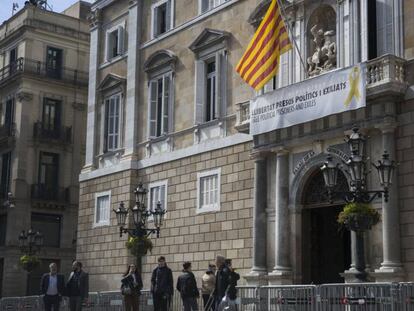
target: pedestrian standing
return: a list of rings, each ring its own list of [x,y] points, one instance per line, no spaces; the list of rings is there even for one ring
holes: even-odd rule
[[[173,293],[173,277],[171,269],[167,266],[165,257],[161,256],[158,259],[158,267],[153,270],[151,280],[151,292],[153,297],[154,311],[166,311],[170,310]]]
[[[219,309],[216,307],[218,307],[226,293],[226,291],[229,285],[230,277],[230,271],[228,267],[226,266],[225,261],[225,257],[220,255],[216,256],[216,264],[217,268],[215,290],[215,297],[216,309]]]
[[[215,309],[214,293],[215,287],[216,278],[215,275],[216,271],[216,267],[214,264],[210,264],[207,270],[203,276],[202,277],[202,285],[201,289],[203,301],[204,309],[206,311],[214,311]]]
[[[198,311],[197,297],[199,297],[199,293],[196,282],[194,274],[192,273],[191,264],[190,262],[184,262],[183,265],[183,274],[178,277],[176,288],[180,293],[182,298],[184,311]]]
[[[123,278],[121,280],[121,292],[124,298],[125,311],[139,311],[139,300],[141,292],[143,285],[142,279],[140,275],[137,270],[136,266],[134,264],[130,264],[127,269],[127,271],[123,274]]]
[[[45,311],[59,311],[60,304],[65,288],[64,277],[62,274],[58,274],[57,271],[58,271],[56,263],[50,263],[49,268],[50,272],[44,274],[41,278],[40,289],[43,296],[44,305]]]
[[[74,261],[72,265],[72,271],[69,277],[66,287],[67,296],[69,297],[69,303],[70,311],[81,311],[83,303],[87,304],[88,295],[89,289],[89,277],[87,273],[82,270],[82,264],[78,261]]]

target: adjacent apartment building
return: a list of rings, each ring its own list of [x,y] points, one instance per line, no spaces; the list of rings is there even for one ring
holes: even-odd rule
[[[148,209],[160,201],[167,212],[160,238],[154,240],[154,250],[143,259],[142,271],[145,287],[149,287],[150,273],[159,255],[164,255],[177,277],[183,261],[191,261],[197,277],[218,254],[230,257],[245,281],[253,284],[318,283],[343,281],[339,272],[351,281],[355,254],[354,238],[348,234],[337,235],[336,219],[343,202],[332,205],[324,195],[325,189],[319,169],[333,144],[346,159],[342,136],[355,123],[373,138],[368,151],[374,160],[384,147],[401,163],[389,203],[378,200],[373,203],[383,214],[383,220],[367,237],[367,261],[371,279],[389,281],[413,279],[412,187],[413,183],[411,154],[413,146],[412,115],[412,17],[403,14],[411,9],[411,2],[402,0],[350,1],[279,1],[296,48],[280,57],[279,75],[256,94],[235,72],[236,66],[270,4],[270,0],[163,0],[155,1],[99,0],[92,5],[87,134],[85,165],[80,176],[80,195],[77,243],[77,255],[90,273],[91,291],[119,289],[119,281],[127,263],[135,261],[125,248],[126,237],[120,237],[113,210],[122,202],[129,206],[134,204],[133,190],[141,181],[148,189]],[[249,135],[249,102],[261,95],[271,99],[281,87],[300,89],[300,82],[312,76],[316,84],[321,73],[351,66],[361,62],[367,65],[367,108],[342,113],[254,136]],[[343,186],[348,187],[348,181],[342,178]],[[325,54],[319,54],[326,43]]]
[[[86,21],[86,16],[90,9],[90,4],[80,1],[61,14],[44,10],[29,4],[23,8],[0,26],[0,157],[1,161],[0,170],[1,175],[0,188],[1,205],[0,212],[0,296],[20,296],[39,293],[40,274],[48,270],[48,264],[52,261],[57,262],[62,272],[67,273],[71,268],[71,262],[75,257],[76,233],[78,210],[79,190],[78,175],[84,163],[86,120],[89,49],[89,27]],[[31,229],[40,231],[44,237],[44,245],[38,254],[42,262],[41,266],[29,275],[19,266],[20,251],[18,245],[18,238],[21,231]],[[8,196],[8,192],[12,194],[12,200]]]

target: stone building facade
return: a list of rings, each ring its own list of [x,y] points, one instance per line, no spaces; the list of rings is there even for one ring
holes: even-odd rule
[[[160,239],[153,238],[154,250],[143,259],[143,274],[145,287],[149,287],[150,273],[156,264],[158,255],[165,255],[176,277],[184,260],[191,260],[197,276],[201,275],[218,253],[234,259],[234,265],[245,275],[251,267],[251,253],[253,179],[252,162],[250,158],[251,136],[235,131],[237,103],[246,101],[254,94],[232,71],[243,51],[240,41],[247,42],[254,28],[244,22],[257,3],[252,1],[98,1],[93,5],[94,19],[92,19],[88,122],[86,162],[80,178],[81,184],[77,255],[91,273],[91,290],[106,290],[118,288],[121,273],[128,262],[134,261],[125,247],[126,236],[120,238],[115,216],[112,211],[122,201],[128,206],[134,203],[133,191],[141,181],[148,190],[148,204],[152,209],[158,199],[167,212]],[[117,130],[108,132],[108,105],[116,105],[120,122]],[[235,23],[235,16],[243,16],[239,23]],[[107,214],[100,216],[100,210]]]
[[[85,19],[79,19],[91,9],[89,4],[80,1],[63,14],[46,11],[28,4],[0,26],[0,91],[1,117],[0,138],[1,170],[0,194],[1,198],[0,219],[0,296],[20,296],[39,293],[40,274],[48,270],[48,264],[52,261],[56,261],[61,271],[66,274],[71,270],[71,262],[75,257],[76,232],[78,211],[79,189],[78,177],[84,162],[85,147],[86,115],[89,48],[89,28]],[[41,260],[41,266],[29,275],[19,266],[20,251],[18,238],[21,231],[31,229],[40,231],[44,237],[44,245],[37,255]]]
[[[165,223],[151,253],[144,258],[142,269],[145,287],[149,287],[150,273],[159,255],[165,255],[176,277],[184,260],[191,260],[198,277],[218,253],[230,257],[243,276],[243,282],[267,284],[337,281],[341,271],[348,280],[352,279],[353,235],[340,235],[325,223],[333,224],[342,204],[331,206],[319,196],[324,190],[318,169],[326,157],[329,145],[344,151],[343,136],[355,122],[371,137],[368,149],[373,160],[385,148],[407,168],[398,171],[400,177],[391,192],[389,204],[376,200],[373,205],[383,211],[383,222],[370,232],[367,261],[374,280],[411,280],[412,274],[409,194],[411,182],[409,177],[410,161],[401,148],[410,148],[411,45],[410,16],[402,16],[410,1],[377,0],[369,3],[350,1],[280,1],[299,55],[295,49],[281,56],[279,75],[256,94],[235,73],[236,66],[269,5],[270,0],[184,1],[165,0],[155,1],[98,0],[93,6],[91,24],[91,47],[86,158],[80,178],[81,184],[77,255],[91,273],[91,290],[108,290],[118,288],[121,274],[132,258],[125,248],[126,237],[120,238],[113,209],[123,202],[130,207],[134,202],[133,190],[141,182],[149,189],[148,206],[153,208],[158,200],[167,211]],[[300,81],[333,69],[347,67],[360,62],[367,62],[367,108],[335,115],[253,137],[249,135],[249,100],[282,87],[298,87]],[[321,29],[330,57],[323,64],[313,57],[317,46],[315,24]]]

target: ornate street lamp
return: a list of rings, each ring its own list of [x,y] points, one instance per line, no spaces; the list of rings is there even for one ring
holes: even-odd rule
[[[148,191],[141,184],[134,190],[135,198],[135,205],[131,208],[127,209],[122,201],[118,208],[119,209],[114,210],[117,220],[118,225],[120,228],[120,238],[124,233],[128,233],[132,237],[147,237],[153,233],[156,233],[157,239],[160,234],[160,230],[165,212],[162,208],[159,201],[154,211],[152,210],[147,210],[145,204],[146,196]],[[126,228],[126,221],[129,211],[132,215],[134,226],[133,228]],[[146,228],[147,221],[150,216],[153,216],[154,220],[154,228]]]
[[[34,231],[33,229],[29,229],[28,231],[22,230],[18,237],[19,241],[19,245],[21,252],[29,256],[32,256],[39,252],[41,248],[43,245],[44,239],[42,234],[38,231]]]
[[[346,203],[367,204],[371,203],[376,197],[381,198],[382,196],[387,203],[389,195],[388,191],[391,184],[394,170],[396,166],[395,162],[389,159],[389,155],[385,150],[381,160],[378,161],[378,165],[371,164],[377,169],[382,190],[367,191],[367,175],[368,173],[365,154],[365,138],[359,131],[357,127],[352,128],[353,133],[345,139],[349,146],[351,155],[348,161],[344,161],[342,168],[349,178],[350,190],[338,192],[333,190],[337,183],[337,176],[339,165],[334,163],[331,155],[328,156],[326,161],[321,168],[331,203],[333,195],[338,195],[342,197]],[[364,282],[368,279],[365,270],[365,266],[364,243],[363,232],[371,227],[372,223],[369,220],[361,218],[355,218],[355,222],[347,224],[347,227],[356,233],[356,252],[355,269],[357,270],[356,277],[359,281]]]

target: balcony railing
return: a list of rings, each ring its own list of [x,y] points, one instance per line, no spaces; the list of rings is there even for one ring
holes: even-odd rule
[[[64,67],[53,68],[49,66],[44,62],[34,60],[26,58],[19,58],[14,62],[0,69],[0,84],[1,84],[18,75],[24,73],[48,78],[62,81],[66,83],[70,83],[76,85],[86,86],[88,82],[88,73],[70,68]]]
[[[48,129],[43,122],[39,121],[34,124],[33,136],[34,135],[35,140],[56,141],[62,143],[70,144],[72,141],[72,128],[63,126],[59,127],[55,129]]]
[[[407,85],[405,78],[405,60],[393,55],[388,54],[366,62],[366,85],[367,97],[368,99],[389,94],[402,96],[405,92]],[[249,130],[250,119],[249,112],[249,102],[238,103],[237,112],[237,119],[235,127],[239,132],[248,132]],[[294,84],[293,84],[287,87],[294,87]]]
[[[0,140],[6,138],[10,137],[14,137],[15,133],[15,123],[10,123],[12,124],[8,124],[0,125]]]
[[[33,184],[31,187],[31,196],[32,200],[51,201],[62,203],[68,203],[70,198],[69,188],[65,188],[48,185],[42,184]]]

